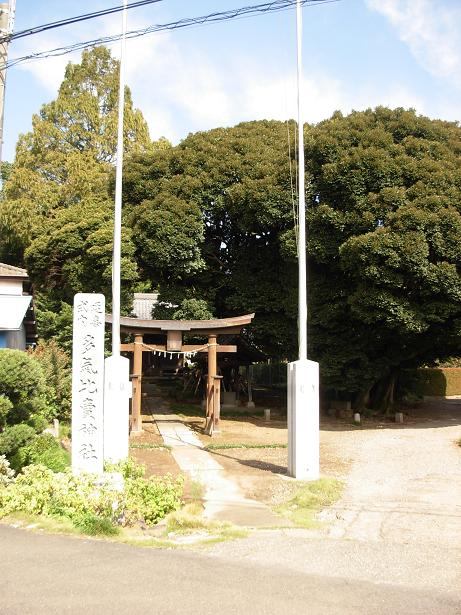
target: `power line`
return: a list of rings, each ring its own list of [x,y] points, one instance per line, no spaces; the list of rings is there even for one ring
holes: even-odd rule
[[[10,35],[0,38],[0,44],[6,41],[10,42],[14,40],[22,38],[60,27],[73,24],[122,11],[124,7],[123,6],[117,6],[95,12],[88,13],[73,17],[44,24],[12,33]],[[135,8],[164,1],[165,0],[139,0],[127,4],[127,9]]]
[[[264,13],[279,12],[293,8],[296,4],[296,0],[273,0],[273,1],[226,11],[213,13],[203,16],[191,18],[186,18],[176,21],[163,24],[157,24],[140,29],[127,32],[126,38],[134,38],[161,31],[181,29],[194,26],[198,26],[241,18],[249,17]],[[61,56],[90,47],[103,44],[105,45],[113,43],[121,39],[122,35],[118,34],[82,42],[45,51],[33,53],[17,58],[10,59],[5,66],[9,68],[24,62],[51,57]],[[341,0],[301,0],[301,6],[310,6],[333,3]]]

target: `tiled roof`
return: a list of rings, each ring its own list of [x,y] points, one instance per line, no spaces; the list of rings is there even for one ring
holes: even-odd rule
[[[27,271],[24,269],[10,265],[2,263],[0,263],[0,277],[6,277],[23,278],[27,279],[28,277]]]

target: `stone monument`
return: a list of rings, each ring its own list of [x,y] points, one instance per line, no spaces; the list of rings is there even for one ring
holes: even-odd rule
[[[103,472],[103,406],[104,384],[104,333],[105,299],[102,294],[93,294],[79,293],[74,296],[73,330],[72,375],[72,471],[77,472],[85,471],[99,474]]]

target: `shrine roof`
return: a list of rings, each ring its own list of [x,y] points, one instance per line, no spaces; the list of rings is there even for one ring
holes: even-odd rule
[[[254,317],[254,314],[240,316],[220,319],[204,320],[150,320],[127,317],[120,317],[120,327],[122,332],[129,333],[166,333],[169,331],[177,331],[192,332],[198,334],[216,334],[225,335],[229,334],[240,333],[243,327],[251,323]],[[111,325],[112,321],[112,315],[106,313],[105,322]]]

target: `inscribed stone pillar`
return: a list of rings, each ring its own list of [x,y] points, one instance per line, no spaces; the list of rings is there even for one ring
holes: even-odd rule
[[[89,294],[79,293],[74,296],[73,330],[72,375],[72,468],[74,472],[85,471],[95,473],[103,473],[103,402],[104,380],[104,326],[105,300],[103,294]]]

